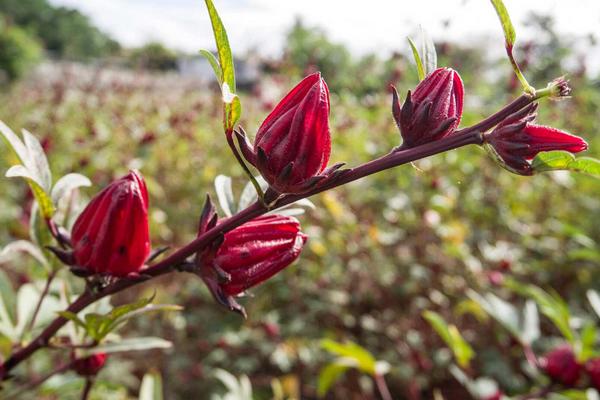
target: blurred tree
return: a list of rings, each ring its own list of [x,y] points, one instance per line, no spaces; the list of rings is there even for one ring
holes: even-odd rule
[[[0,18],[0,70],[2,74],[1,80],[7,81],[15,79],[23,75],[27,68],[36,62],[41,57],[41,46],[34,38],[21,28],[6,23],[4,19]]]
[[[92,25],[87,17],[75,10],[63,7],[54,7],[45,0],[0,0],[0,11],[14,24],[25,29],[38,38],[45,48],[55,56],[60,58],[81,59],[88,59],[111,54],[120,48],[118,43]]]
[[[160,43],[156,42],[152,42],[145,45],[132,51],[130,59],[134,67],[153,70],[163,71],[175,69],[177,65],[177,54]]]

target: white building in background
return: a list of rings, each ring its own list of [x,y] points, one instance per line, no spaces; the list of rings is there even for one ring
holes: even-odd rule
[[[200,55],[195,56],[185,56],[180,58],[177,63],[177,68],[179,72],[183,77],[192,79],[193,78],[198,79],[206,83],[217,82],[213,70],[207,59]],[[236,78],[236,84],[239,88],[246,89],[251,87],[259,78],[261,72],[258,59],[251,58],[249,59],[234,59],[234,63]]]

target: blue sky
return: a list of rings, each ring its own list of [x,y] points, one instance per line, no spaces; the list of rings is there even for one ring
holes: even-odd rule
[[[386,54],[394,50],[407,51],[405,36],[415,34],[420,23],[435,40],[444,39],[467,41],[483,41],[492,38],[501,38],[502,33],[493,9],[488,0],[373,0],[365,1],[345,0],[214,0],[226,25],[234,52],[242,53],[250,49],[258,49],[267,54],[276,54],[281,50],[284,34],[298,15],[310,25],[318,25],[327,31],[333,39],[348,45],[351,50],[359,54],[371,52]],[[126,45],[138,45],[151,40],[160,40],[171,47],[190,52],[214,47],[207,14],[202,0],[51,0],[52,3],[76,8],[90,16],[96,24]],[[518,37],[529,38],[530,33],[525,24],[528,13],[533,10],[555,15],[559,31],[580,36],[594,34],[600,41],[600,0],[505,0],[517,30]],[[592,53],[599,54],[600,50],[597,46]],[[444,27],[444,21],[450,21],[449,27]],[[501,42],[496,42],[501,52]]]

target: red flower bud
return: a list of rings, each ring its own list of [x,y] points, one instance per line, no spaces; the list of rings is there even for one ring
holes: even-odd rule
[[[495,128],[490,134],[486,135],[486,142],[490,144],[503,166],[513,172],[522,175],[531,175],[535,172],[530,162],[539,152],[547,151],[560,150],[576,153],[587,149],[587,144],[582,138],[554,128],[532,124],[536,116],[537,104],[532,104],[508,117]]]
[[[600,358],[594,358],[587,361],[585,365],[585,370],[590,379],[591,383],[595,389],[600,390]]]
[[[258,169],[273,189],[280,193],[298,193],[306,191],[320,179],[330,158],[331,142],[328,118],[330,108],[328,87],[318,72],[305,78],[283,98],[258,129],[253,148],[241,131],[237,133],[241,149],[246,159]]]
[[[546,354],[540,361],[540,365],[544,372],[554,381],[569,386],[574,385],[578,380],[580,376],[582,367],[577,361],[574,353],[572,349],[569,345],[562,345]]]
[[[419,83],[413,92],[409,91],[402,107],[400,105],[397,92],[393,87],[393,100],[392,109],[394,118],[403,138],[402,148],[410,148],[438,140],[453,133],[460,121],[462,115],[464,92],[463,83],[458,73],[450,68],[438,68],[427,76],[424,80]]]
[[[76,220],[72,230],[72,241],[75,261],[78,267],[95,274],[103,274],[115,276],[125,276],[130,273],[139,271],[150,253],[150,247],[148,217],[148,196],[145,183],[141,175],[132,170],[129,174],[113,182],[96,195]]]
[[[216,251],[203,254],[201,258],[203,264],[202,277],[216,299],[233,310],[243,313],[243,308],[233,301],[231,297],[242,293],[249,288],[255,286],[268,279],[288,266],[297,259],[308,237],[300,231],[300,224],[298,220],[292,217],[277,215],[265,215],[252,220],[225,234],[223,241]]]
[[[94,376],[102,369],[105,364],[107,357],[106,353],[98,353],[93,355],[75,360],[72,369],[78,374],[82,376]]]
[[[221,285],[223,290],[227,295],[236,295],[268,279],[292,263],[299,255],[306,241],[307,237],[300,230],[300,223],[296,218],[277,215],[270,215],[257,218],[225,234],[223,242],[211,262],[230,275],[230,281]]]

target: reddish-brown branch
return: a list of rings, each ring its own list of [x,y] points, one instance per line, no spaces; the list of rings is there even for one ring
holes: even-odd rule
[[[97,292],[86,291],[68,307],[67,311],[77,313],[101,298],[124,290],[138,284],[173,271],[188,258],[212,243],[217,237],[269,211],[322,192],[368,176],[381,171],[471,144],[481,145],[483,141],[483,132],[489,130],[504,118],[534,101],[534,97],[527,95],[523,95],[496,113],[473,126],[461,130],[446,138],[420,146],[393,152],[349,170],[338,178],[324,184],[306,193],[293,195],[283,195],[268,209],[259,201],[229,218],[224,220],[163,260],[144,270],[139,277],[121,279]],[[69,321],[62,317],[58,317],[43,330],[40,335],[27,345],[16,352],[1,366],[0,370],[3,374],[0,378],[5,380],[10,371],[38,350],[47,346],[49,340]]]

